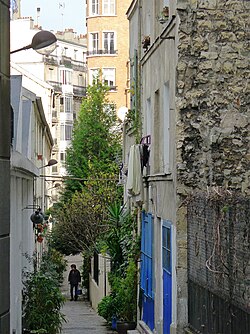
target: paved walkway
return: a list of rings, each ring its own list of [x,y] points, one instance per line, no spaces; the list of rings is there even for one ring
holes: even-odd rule
[[[106,326],[105,320],[96,313],[90,306],[89,302],[84,299],[83,296],[79,296],[79,300],[75,302],[76,301],[69,301],[70,298],[69,287],[67,280],[68,275],[71,263],[75,263],[78,269],[80,268],[81,264],[81,256],[75,256],[73,257],[67,257],[68,265],[67,271],[64,274],[64,282],[62,287],[62,291],[65,296],[67,300],[61,312],[65,315],[67,322],[63,324],[62,334],[113,334],[117,333]]]
[[[63,325],[62,333],[65,334],[105,334],[118,333],[109,329],[106,325],[106,323],[103,318],[99,317],[94,310],[90,307],[89,303],[85,301],[80,300],[76,302],[72,301],[73,302],[67,301],[62,309],[62,313],[65,314],[66,318],[68,322]]]

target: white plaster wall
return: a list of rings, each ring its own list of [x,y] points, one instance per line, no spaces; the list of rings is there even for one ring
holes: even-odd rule
[[[108,281],[108,273],[110,270],[110,262],[109,258],[107,258],[99,254],[99,281],[98,286],[96,283],[93,278],[91,274],[90,275],[90,288],[89,286],[90,300],[91,304],[94,310],[98,310],[97,309],[98,304],[104,296],[109,294],[110,290],[110,287]],[[91,268],[93,268],[93,261],[91,261]]]
[[[27,174],[12,171],[11,176],[11,219],[10,242],[10,247],[11,251],[10,258],[10,284],[11,288],[10,301],[10,323],[11,333],[15,330],[17,334],[21,334],[22,330],[22,272],[24,268],[31,269],[30,264],[25,254],[26,254],[31,258],[34,250],[34,242],[33,225],[29,217],[31,215],[32,211],[24,209],[28,205],[33,203],[33,182],[32,177],[28,178]]]
[[[16,64],[12,62],[11,65],[11,75],[22,75],[22,83],[23,87],[34,93],[39,97],[41,97],[43,105],[45,116],[48,123],[49,124],[51,124],[52,116],[52,104],[53,94],[52,96],[53,87],[48,84],[44,81],[33,75],[29,68],[27,66],[27,70]],[[44,68],[44,64],[37,64],[37,69],[39,73],[39,68]],[[37,73],[35,72],[33,71],[33,73]]]
[[[45,130],[41,123],[42,104],[37,103],[36,95],[31,92],[26,91],[21,87],[22,79],[18,76],[12,79],[12,92],[11,101],[17,123],[15,134],[16,138],[16,145],[13,145],[11,155],[11,203],[10,212],[11,216],[10,233],[10,247],[11,251],[10,258],[10,318],[11,333],[21,334],[22,304],[22,269],[33,270],[32,260],[30,261],[35,250],[37,250],[40,258],[43,251],[44,244],[41,244],[36,248],[35,238],[33,230],[33,224],[30,219],[30,217],[34,210],[34,199],[39,199],[44,200],[44,187],[35,187],[35,177],[39,176],[38,161],[31,158],[36,156],[36,143],[43,143],[44,152],[50,152],[49,142],[45,140]],[[40,127],[43,130],[35,133],[34,128]],[[19,85],[18,94],[14,95],[14,91]],[[44,183],[45,181],[38,178],[38,183]],[[20,103],[24,97],[26,103]]]
[[[163,310],[162,253],[161,246],[162,220],[169,220],[173,223],[172,232],[172,318],[171,333],[175,333],[177,325],[177,288],[176,265],[176,198],[175,180],[176,178],[175,169],[175,129],[176,125],[175,112],[175,70],[177,59],[177,46],[173,40],[164,40],[159,37],[165,27],[156,20],[157,14],[160,10],[167,2],[165,1],[153,2],[149,0],[137,1],[137,5],[141,4],[140,15],[138,6],[129,18],[130,22],[130,57],[132,57],[135,47],[138,51],[139,57],[141,52],[141,85],[142,88],[140,97],[142,116],[142,137],[146,135],[151,135],[150,167],[150,176],[148,180],[150,189],[146,189],[146,193],[144,207],[147,211],[153,213],[154,217],[154,243],[153,247],[154,267],[155,314],[155,333],[161,334],[163,330]],[[164,135],[164,124],[166,107],[165,105],[169,100],[169,136]],[[151,45],[146,53],[141,47],[142,38],[147,35],[150,35]],[[167,165],[163,155],[164,149],[167,153],[169,160]],[[168,151],[163,140],[169,137],[169,144]],[[159,98],[157,109],[156,106],[156,91],[159,91],[158,100]],[[166,87],[169,87],[168,101],[166,101]],[[129,146],[129,140],[127,137],[125,144]],[[175,9],[171,2],[171,12]],[[174,27],[172,31],[176,35]],[[183,318],[187,314],[184,311]],[[159,142],[155,143],[158,137]],[[168,176],[165,174],[168,169]],[[158,113],[157,117],[154,116]]]

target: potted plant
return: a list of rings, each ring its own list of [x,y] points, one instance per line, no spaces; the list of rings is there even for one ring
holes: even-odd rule
[[[98,314],[104,318],[112,328],[112,329],[116,329],[116,321],[119,307],[117,303],[117,300],[113,294],[111,292],[111,294],[106,296],[102,298],[101,302],[98,305],[98,309],[97,307]]]
[[[129,263],[127,268],[125,277],[120,278],[116,279],[115,284],[113,281],[113,289],[116,296],[117,302],[119,306],[117,314],[117,330],[119,334],[126,334],[127,330],[131,330],[136,328],[137,309],[137,270],[136,263],[131,259]]]
[[[139,240],[136,231],[136,215],[132,215],[120,205],[115,203],[109,207],[109,220],[110,228],[104,239],[105,246],[105,250],[109,255],[111,259],[111,271],[109,274],[109,281],[111,289],[111,292],[109,296],[104,297],[98,306],[98,313],[106,319],[110,325],[113,320],[113,329],[116,324],[116,330],[120,333],[127,333],[127,329],[135,329],[136,325],[137,305],[137,262],[139,254]]]
[[[167,6],[165,6],[158,16],[158,18],[157,16],[159,22],[162,24],[163,24],[168,20],[169,16],[169,7]]]
[[[146,52],[147,51],[149,46],[150,46],[150,36],[144,36],[142,42],[143,50],[144,48]]]

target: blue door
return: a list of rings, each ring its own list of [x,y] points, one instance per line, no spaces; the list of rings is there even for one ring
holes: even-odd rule
[[[143,212],[142,217],[142,228],[141,251],[141,271],[140,282],[142,293],[142,304],[143,312],[142,319],[148,326],[152,331],[154,328],[154,306],[153,283],[153,272],[152,274],[153,266],[152,256],[153,244],[153,226],[152,222],[153,222],[152,214]]]
[[[168,221],[164,221],[162,228],[162,256],[163,278],[163,334],[170,334],[170,327],[172,320],[172,264],[171,257],[172,259],[171,246],[171,223]]]

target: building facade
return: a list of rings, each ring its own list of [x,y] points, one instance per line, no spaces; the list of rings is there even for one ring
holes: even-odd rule
[[[11,178],[10,182],[11,186],[11,208],[10,212],[11,220],[11,226],[10,230],[11,234],[10,246],[11,250],[10,263],[10,285],[11,289],[10,304],[10,333],[22,333],[22,294],[24,274],[33,270],[33,262],[36,258],[38,265],[45,248],[45,244],[39,240],[37,228],[30,219],[31,214],[39,208],[44,212],[51,206],[51,194],[48,189],[49,185],[45,178],[40,176],[51,156],[53,141],[49,126],[46,120],[40,97],[24,88],[22,84],[22,75],[16,75],[11,77],[11,104],[13,112],[13,125],[11,159]]]
[[[32,75],[33,74],[39,81],[43,81],[45,86],[50,87],[42,98],[47,121],[51,128],[52,135],[54,140],[53,157],[59,163],[51,168],[52,175],[60,181],[62,175],[66,175],[66,170],[64,165],[66,150],[71,141],[73,125],[81,106],[82,99],[86,94],[87,75],[86,62],[86,39],[84,35],[77,36],[72,29],[66,29],[65,31],[56,33],[57,39],[57,47],[50,55],[46,56],[41,55],[32,50],[23,51],[17,54],[13,54],[11,59],[14,65],[18,66]],[[11,46],[12,50],[19,48],[19,46],[28,44],[32,37],[41,29],[34,25],[34,21],[30,18],[11,20]],[[22,39],[16,39],[16,32],[21,30],[27,32]],[[55,201],[58,199],[56,190],[53,195]],[[37,90],[36,94],[41,94]]]
[[[128,65],[129,54],[128,50],[129,46],[128,23],[126,16],[126,11],[129,5],[130,1],[104,0],[88,0],[86,9],[87,37],[87,43],[88,49],[87,54],[88,76],[88,82],[90,85],[100,70],[102,80],[110,87],[108,99],[116,104],[117,111],[121,108],[122,111],[129,107],[129,99],[128,82],[129,78],[128,73],[129,66]]]
[[[0,213],[1,217],[0,226],[0,260],[1,268],[3,268],[0,273],[0,331],[3,333],[9,333],[10,303],[10,222],[10,150],[11,128],[10,89],[10,70],[9,61],[10,57],[9,24],[10,16],[9,5],[9,1],[2,1],[0,4],[0,51],[1,55],[0,66],[0,172]]]
[[[247,255],[247,249],[241,246],[250,243],[236,225],[245,226],[241,230],[249,230],[246,217],[235,213],[235,222],[226,215],[218,219],[215,211],[226,210],[230,192],[237,192],[237,198],[249,196],[249,139],[249,119],[246,81],[249,64],[246,51],[247,31],[246,27],[249,8],[249,1],[195,1],[183,0],[173,1],[163,0],[149,1],[133,0],[128,10],[130,33],[131,88],[135,91],[131,101],[131,113],[124,122],[124,165],[128,170],[129,181],[126,185],[126,200],[130,201],[131,207],[136,206],[141,209],[140,227],[142,236],[140,276],[140,308],[138,326],[140,332],[165,334],[184,333],[187,327],[206,333],[232,333],[247,332],[249,324],[249,290],[247,279],[250,270],[248,259],[240,265],[244,270],[244,274],[237,271],[235,263],[227,260],[225,254],[239,258],[240,253]],[[139,180],[131,180],[129,156],[139,149],[143,170],[136,173]],[[189,205],[190,195],[200,191],[199,200],[204,199],[203,210],[198,202],[191,210]],[[201,224],[202,219],[211,223],[212,228],[205,234],[206,225]],[[228,312],[223,313],[219,305],[224,309],[234,309],[233,315]],[[220,198],[222,206],[218,210],[218,201],[214,202],[216,195]],[[219,317],[226,319],[224,328],[219,322]],[[221,244],[218,253],[218,238],[224,238]],[[205,208],[213,207],[217,209],[208,213]],[[234,237],[227,230],[228,226],[232,228]],[[217,281],[223,282],[223,288],[218,287]],[[218,318],[211,318],[210,314],[218,314]],[[225,224],[218,227],[218,221]],[[212,302],[206,302],[202,295]],[[205,198],[211,201],[206,205]],[[135,187],[141,182],[141,188]],[[205,312],[202,305],[208,307]],[[239,320],[245,318],[244,324]]]

